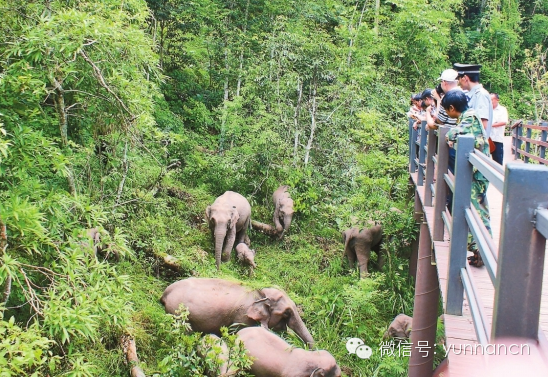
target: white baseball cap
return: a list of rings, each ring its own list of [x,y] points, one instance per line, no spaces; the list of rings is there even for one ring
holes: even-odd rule
[[[454,82],[452,81],[457,81],[458,72],[456,70],[452,69],[448,69],[444,70],[438,80],[447,81]]]

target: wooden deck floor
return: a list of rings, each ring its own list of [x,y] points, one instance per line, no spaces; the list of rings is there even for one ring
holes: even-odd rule
[[[457,351],[467,344],[477,344],[476,335],[467,299],[465,294],[463,308],[463,316],[444,315],[444,321],[446,337],[446,347],[454,346]],[[478,268],[472,267],[472,278],[480,298],[482,309],[489,324],[488,333],[490,332],[494,303],[494,288],[485,267]],[[449,352],[449,371],[451,377],[460,376],[470,376],[471,365],[479,366],[487,361],[481,356],[468,354],[466,355]],[[444,242],[434,242],[435,255],[442,299],[445,308],[449,245],[447,228]],[[493,240],[498,250],[502,215],[502,194],[491,184],[487,193],[492,226]],[[541,329],[548,339],[548,258],[546,258],[541,309],[540,324]],[[511,137],[506,137],[504,162],[514,162],[514,157],[510,150]],[[422,207],[431,233],[433,229],[433,207]],[[541,339],[541,347],[534,351],[545,354],[548,361],[548,342]],[[424,187],[418,187],[418,193],[424,203]],[[412,174],[412,179],[416,183],[418,174]]]

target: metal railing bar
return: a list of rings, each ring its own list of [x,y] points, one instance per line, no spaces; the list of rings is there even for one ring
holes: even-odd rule
[[[441,216],[444,223],[449,233],[451,232],[452,228],[452,224],[451,219],[449,219],[448,213],[444,211]]]
[[[454,193],[455,187],[454,180],[450,178],[448,174],[444,174],[444,179],[448,186],[450,190]]]
[[[535,223],[536,230],[540,232],[544,237],[548,239],[548,209],[538,209],[536,215],[536,225]]]
[[[478,304],[474,289],[471,282],[466,269],[461,267],[461,277],[466,295],[467,295],[470,307],[470,310],[472,317],[476,333],[478,342],[483,345],[488,344],[488,339],[484,322],[482,318],[483,314]]]
[[[430,185],[432,196],[436,197],[435,196],[435,188],[434,184],[432,184]]]
[[[499,173],[488,164],[477,156],[476,157],[476,153],[471,153],[469,156],[469,160],[471,164],[475,167],[496,187],[499,192],[503,193],[504,185],[504,176]]]
[[[496,272],[497,264],[486,240],[480,229],[480,227],[473,215],[469,207],[465,211],[465,216],[470,230],[477,244],[492,283],[495,285],[496,281]]]
[[[473,293],[476,298],[476,302],[478,306],[480,317],[488,342],[490,338],[490,324],[487,320],[483,304],[481,300],[481,296],[477,290],[477,286],[474,280],[474,275],[471,268],[468,262],[465,267],[470,284]]]
[[[504,170],[503,166],[499,164],[491,158],[486,156],[486,155],[479,151],[477,149],[474,154],[488,164],[504,177]]]
[[[498,259],[498,252],[497,248],[494,243],[492,237],[487,230],[480,217],[478,212],[477,211],[474,207],[471,207],[470,210],[484,237],[488,245],[490,251],[493,256],[494,260],[497,261]]]
[[[419,166],[419,160],[420,159],[416,158],[414,160],[416,166]]]

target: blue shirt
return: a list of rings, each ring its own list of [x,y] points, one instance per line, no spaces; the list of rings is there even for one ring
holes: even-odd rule
[[[485,129],[487,137],[490,137],[493,120],[493,110],[491,98],[489,92],[483,88],[482,84],[477,84],[466,94],[469,99],[468,104],[469,108],[473,108],[477,116],[481,119],[488,119],[487,128]]]

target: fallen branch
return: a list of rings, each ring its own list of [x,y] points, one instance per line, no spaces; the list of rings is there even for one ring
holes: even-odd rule
[[[257,229],[261,232],[271,236],[279,236],[280,233],[278,232],[274,226],[252,220],[251,222],[252,224],[253,229]]]
[[[131,336],[126,334],[127,335],[122,336],[121,341],[122,349],[126,356],[126,361],[130,368],[130,377],[146,377],[143,371],[139,365],[139,360],[137,354],[135,342]]]
[[[164,254],[166,255],[160,256],[160,257],[162,261],[165,266],[166,267],[174,271],[178,272],[182,269],[180,263],[177,258],[174,257],[168,254]]]

